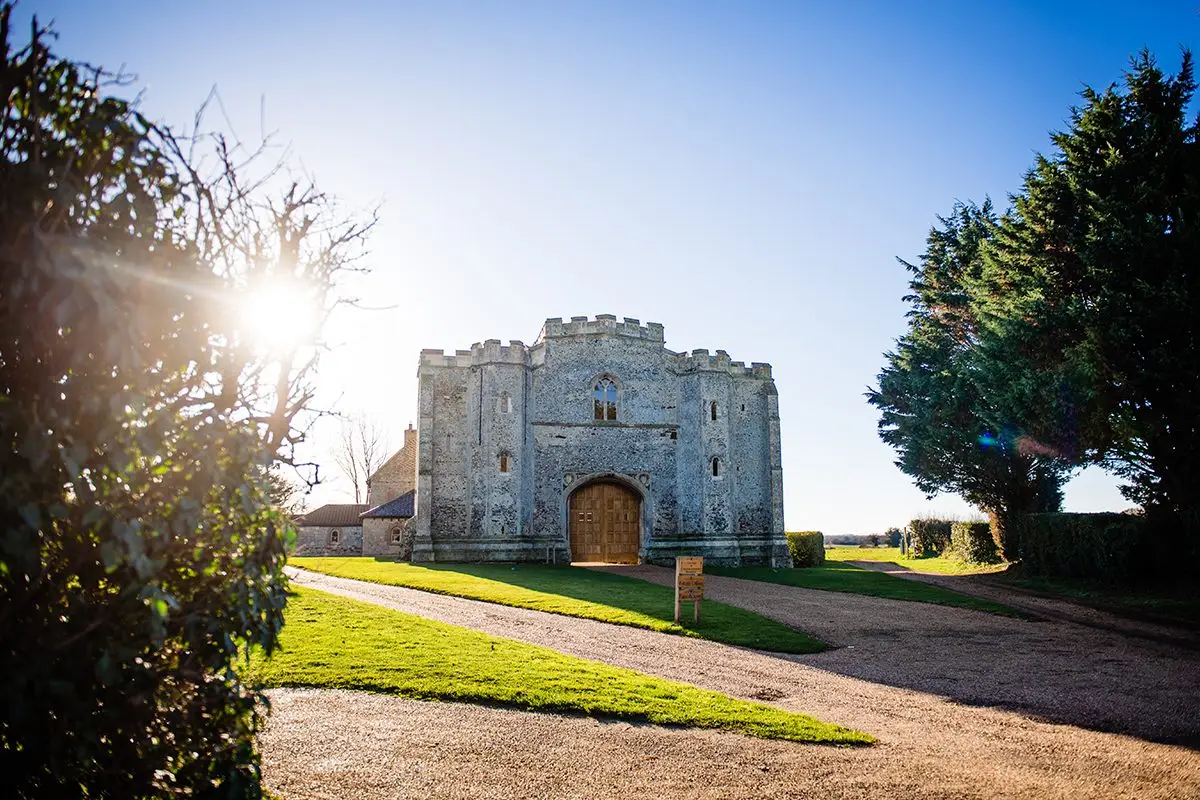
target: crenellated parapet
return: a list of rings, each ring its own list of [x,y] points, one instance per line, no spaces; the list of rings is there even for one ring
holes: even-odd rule
[[[536,341],[540,342],[553,338],[607,334],[622,336],[660,343],[664,341],[664,328],[662,324],[651,322],[643,326],[638,319],[625,317],[620,322],[615,315],[602,314],[593,319],[586,316],[571,317],[569,322],[564,322],[562,318],[551,318],[547,319]]]
[[[439,349],[422,349],[420,357],[420,367],[467,368],[486,364],[505,363],[527,366],[529,362],[529,349],[521,340],[511,340],[508,345],[502,345],[500,339],[490,339],[480,343],[474,343],[469,350],[457,350],[451,355]]]
[[[744,377],[765,380],[772,380],[772,370],[770,364],[753,362],[749,368],[742,361],[733,361],[725,350],[717,350],[715,355],[711,355],[707,349],[696,349],[688,353],[675,354],[676,369],[680,372],[707,372],[726,373],[736,377]]]
[[[614,335],[660,344],[665,341],[663,325],[656,323],[642,325],[638,319],[625,317],[620,320],[614,315],[601,314],[594,319],[584,316],[572,317],[565,323],[562,318],[547,318],[534,344],[528,346],[519,340],[512,340],[505,346],[496,338],[473,344],[469,350],[457,350],[451,355],[435,349],[421,350],[420,367],[465,368],[487,364],[513,364],[536,367],[542,363],[548,340],[599,335]],[[677,353],[664,349],[669,364],[673,362],[675,371],[681,373],[701,372],[724,373],[734,377],[767,380],[773,379],[771,364],[754,362],[747,366],[745,362],[733,361],[726,351],[717,349],[714,355],[706,349],[696,349],[689,352]]]

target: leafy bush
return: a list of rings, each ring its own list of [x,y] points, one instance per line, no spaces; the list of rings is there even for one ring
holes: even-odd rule
[[[1051,513],[1027,515],[1019,521],[1022,569],[1029,575],[1082,579],[1117,584],[1130,582],[1147,571],[1145,546],[1149,531],[1145,518],[1138,515],[1111,513]]]
[[[887,538],[887,547],[900,547],[903,535],[903,531],[899,528],[893,527],[887,530],[885,534]]]
[[[909,539],[908,556],[913,557],[937,556],[942,554],[950,544],[952,521],[932,518],[918,518],[910,522],[907,531]]]
[[[787,532],[786,536],[793,567],[811,567],[823,565],[825,559],[824,537],[822,533],[817,531],[809,531],[805,532]]]
[[[991,525],[987,522],[954,522],[951,526],[951,539],[948,552],[965,562],[975,564],[995,564],[1001,561],[999,551],[992,533]]]
[[[336,243],[338,235],[303,193],[273,207],[260,204],[219,153],[239,152],[217,141],[212,181],[196,174],[171,133],[150,124],[126,101],[104,95],[103,77],[51,55],[37,26],[31,43],[19,50],[8,43],[12,4],[0,4],[6,122],[0,129],[0,487],[0,767],[6,797],[255,797],[261,794],[255,736],[260,726],[259,693],[241,682],[233,668],[244,645],[274,649],[288,588],[282,570],[292,527],[269,501],[268,466],[300,436],[292,426],[308,395],[304,356],[265,353],[244,338],[230,309],[234,288],[284,260],[315,298],[322,301],[330,273],[305,271],[329,254],[304,244],[309,227]]]

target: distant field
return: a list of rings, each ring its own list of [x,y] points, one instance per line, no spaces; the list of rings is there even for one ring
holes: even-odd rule
[[[872,743],[872,736],[806,716],[597,662],[576,658],[545,648],[493,636],[301,587],[288,601],[280,649],[269,658],[253,654],[243,674],[251,682],[266,687],[314,687],[369,691],[419,699],[480,703],[543,712],[577,714],[677,726],[719,729],[765,738],[835,745],[859,745]]]
[[[1004,605],[969,596],[928,584],[896,577],[884,573],[871,571],[833,560],[820,567],[800,568],[738,567],[705,567],[705,571],[712,574],[819,590],[849,593],[892,599],[938,604],[1010,616],[1020,616],[1019,612]]]
[[[946,575],[972,575],[1002,572],[1009,566],[1005,563],[994,565],[981,565],[969,564],[949,556],[913,558],[902,558],[899,547],[887,547],[865,548],[852,546],[826,545],[826,560],[839,562],[858,561],[889,562],[914,570]]]
[[[822,642],[773,620],[746,610],[704,599],[700,624],[679,625],[673,622],[674,602],[672,589],[638,579],[578,567],[499,564],[459,564],[419,565],[367,557],[340,557],[324,558],[294,557],[288,560],[291,565],[335,576],[409,588],[670,633],[696,637],[749,648],[786,653],[811,653],[826,649]]]

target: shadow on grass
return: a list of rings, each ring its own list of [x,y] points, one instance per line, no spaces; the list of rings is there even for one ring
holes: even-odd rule
[[[970,596],[929,584],[905,580],[882,572],[864,569],[845,562],[827,561],[823,566],[804,568],[734,567],[710,567],[706,569],[711,574],[826,591],[856,594],[896,600],[930,603],[1016,617],[1022,616],[1018,611],[1004,605]]]

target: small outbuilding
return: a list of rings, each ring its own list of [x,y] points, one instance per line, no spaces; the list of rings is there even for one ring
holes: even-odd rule
[[[299,517],[295,521],[298,531],[297,541],[293,550],[294,554],[304,556],[361,555],[363,550],[363,525],[361,515],[371,509],[368,504],[327,504]]]

